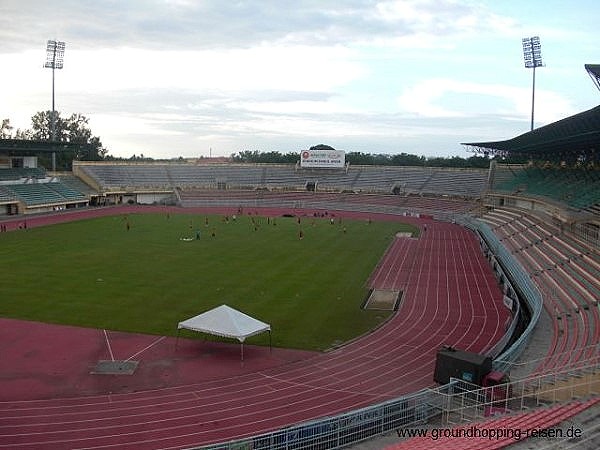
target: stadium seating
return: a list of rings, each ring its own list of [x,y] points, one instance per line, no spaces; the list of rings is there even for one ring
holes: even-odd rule
[[[182,189],[177,191],[181,205],[185,207],[216,206],[239,206],[250,207],[263,206],[296,207],[326,210],[356,210],[402,214],[407,212],[433,215],[448,214],[464,214],[477,207],[477,203],[471,200],[449,199],[430,197],[369,194],[333,193],[293,192],[272,192],[266,191],[228,190]]]
[[[493,187],[493,191],[504,192],[520,195],[528,195],[545,197],[565,204],[579,210],[584,210],[600,203],[600,179],[599,170],[590,170],[582,168],[562,168],[530,166],[504,165],[498,164],[495,169]]]
[[[65,185],[78,192],[82,194],[88,195],[97,194],[97,191],[89,186],[89,185],[85,183],[79,178],[71,174],[61,174],[58,176],[58,180]]]
[[[487,182],[486,178],[481,176],[481,171],[463,169],[458,172],[460,175],[459,177],[456,170],[437,170],[432,173],[432,177],[430,177],[422,190],[438,194],[447,194],[474,197],[478,192],[481,193],[485,192]]]
[[[5,185],[6,190],[24,203],[29,206],[40,205],[65,204],[80,201],[86,201],[86,196],[80,192],[73,189],[59,182],[52,182],[48,183],[26,183]]]
[[[313,182],[319,184],[325,182],[327,187],[327,182],[314,171],[305,171],[299,172],[294,165],[272,164],[274,165],[262,165],[262,173],[259,185],[270,189],[291,190],[304,190],[307,182]],[[326,178],[331,177],[332,181],[331,185],[336,185],[340,182],[333,182],[333,180],[344,179],[346,176],[345,172],[337,170],[329,172]]]
[[[45,171],[41,168],[0,168],[0,181],[17,181],[23,179],[33,178],[36,179],[43,178],[46,176]]]
[[[483,220],[490,225],[503,243],[523,265],[543,294],[545,301],[545,307],[552,317],[555,331],[549,355],[541,363],[537,371],[547,371],[585,359],[600,341],[600,314],[598,308],[598,299],[600,299],[600,254],[585,244],[563,233],[557,228],[520,210],[496,209],[484,216]]]
[[[0,202],[7,202],[16,200],[16,196],[15,195],[11,190],[6,187],[2,185],[0,185]]]
[[[80,163],[78,167],[107,191],[128,188],[144,188],[157,187],[164,188],[241,189],[264,188],[278,190],[302,190],[306,188],[307,183],[314,183],[318,190],[335,192],[348,191],[391,194],[395,187],[402,194],[438,194],[474,198],[479,198],[486,188],[488,171],[473,169],[443,169],[412,167],[391,167],[359,166],[351,167],[347,170],[334,170],[298,169],[293,165],[271,164],[212,164],[162,163],[143,164],[109,163]]]
[[[62,196],[65,200],[69,201],[86,200],[86,196],[77,190],[69,186],[62,182],[54,182],[50,183],[46,183],[47,187],[55,191]]]
[[[46,186],[47,183],[35,183],[33,184],[24,184],[8,185],[7,188],[11,190],[20,200],[29,205],[51,204],[56,203],[60,203],[63,201],[63,197],[56,191]]]
[[[427,436],[408,439],[398,444],[387,447],[387,450],[423,450],[446,449],[450,448],[460,450],[488,450],[505,448],[532,434],[533,430],[538,433],[542,430],[554,427],[600,402],[600,398],[595,398],[585,401],[575,401],[564,404],[560,404],[523,413],[493,418],[483,422],[471,423],[453,428],[448,430],[450,437],[445,437],[439,429],[435,429],[442,435],[435,438],[430,430]],[[490,438],[490,432],[496,433],[494,438]],[[567,437],[563,436],[565,442]],[[476,432],[480,437],[475,436]]]

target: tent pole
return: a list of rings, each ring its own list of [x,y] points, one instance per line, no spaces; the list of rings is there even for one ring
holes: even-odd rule
[[[178,343],[180,330],[178,327],[177,332],[176,339],[175,348],[177,351],[178,345]]]
[[[241,361],[244,361],[244,344],[242,340],[241,345]]]
[[[269,339],[270,349],[270,353],[272,353],[272,337],[271,330],[269,330]]]

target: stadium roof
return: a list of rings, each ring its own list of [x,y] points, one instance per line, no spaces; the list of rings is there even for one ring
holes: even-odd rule
[[[57,152],[62,150],[88,148],[89,144],[80,144],[64,142],[55,142],[43,140],[4,139],[0,139],[0,153],[15,156],[21,155],[25,152],[34,153],[53,152]]]
[[[600,90],[600,64],[585,64],[585,68],[587,72],[588,72],[597,88]]]
[[[463,145],[473,147],[475,152],[505,156],[509,154],[514,155],[527,156],[533,158],[559,157],[569,160],[575,160],[585,156],[585,160],[597,159],[600,148],[600,105],[594,108],[547,125],[508,140],[500,141],[463,143]]]

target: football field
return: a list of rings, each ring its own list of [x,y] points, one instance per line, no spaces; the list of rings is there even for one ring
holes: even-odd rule
[[[0,272],[7,275],[1,286],[0,316],[115,330],[174,336],[178,322],[224,303],[272,325],[273,346],[324,350],[368,331],[384,321],[389,313],[363,310],[361,306],[367,294],[366,281],[395,234],[402,231],[417,232],[416,228],[396,222],[372,222],[335,218],[332,225],[330,218],[290,217],[229,216],[189,214],[128,214],[92,219],[6,233],[0,235]],[[251,337],[247,343],[268,344],[268,335]]]

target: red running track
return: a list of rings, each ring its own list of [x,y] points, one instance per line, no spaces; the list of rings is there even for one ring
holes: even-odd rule
[[[81,448],[157,449],[191,447],[258,434],[307,420],[347,411],[416,391],[431,385],[435,354],[440,346],[447,345],[478,352],[490,348],[503,334],[509,313],[502,304],[502,294],[473,234],[457,225],[427,221],[427,229],[419,239],[396,238],[369,280],[370,286],[401,289],[404,293],[398,313],[379,329],[329,353],[300,355],[282,352],[270,358],[253,349],[258,367],[240,367],[237,351],[211,360],[203,369],[191,372],[177,369],[178,358],[165,359],[157,347],[169,345],[163,341],[140,355],[140,366],[168,365],[159,381],[150,375],[142,377],[142,386],[120,386],[124,376],[115,376],[101,385],[93,395],[77,395],[77,386],[69,393],[45,399],[13,398],[3,393],[0,405],[0,448],[54,449]],[[100,350],[99,330],[90,330],[95,334],[90,344],[97,352],[90,354],[87,364],[94,364],[105,349]],[[57,369],[45,366],[41,357],[38,367],[41,383]],[[369,215],[376,220],[409,220],[419,224],[418,219]],[[77,381],[85,385],[87,378],[99,377],[83,373]],[[3,356],[1,374],[7,374],[9,364]],[[37,353],[39,349],[20,346],[20,351]],[[356,213],[338,213],[354,217],[366,217]],[[174,380],[164,379],[167,374],[178,374]],[[6,339],[7,327],[3,326],[2,342]],[[129,355],[135,346],[121,351]],[[152,351],[162,355],[153,359]]]

